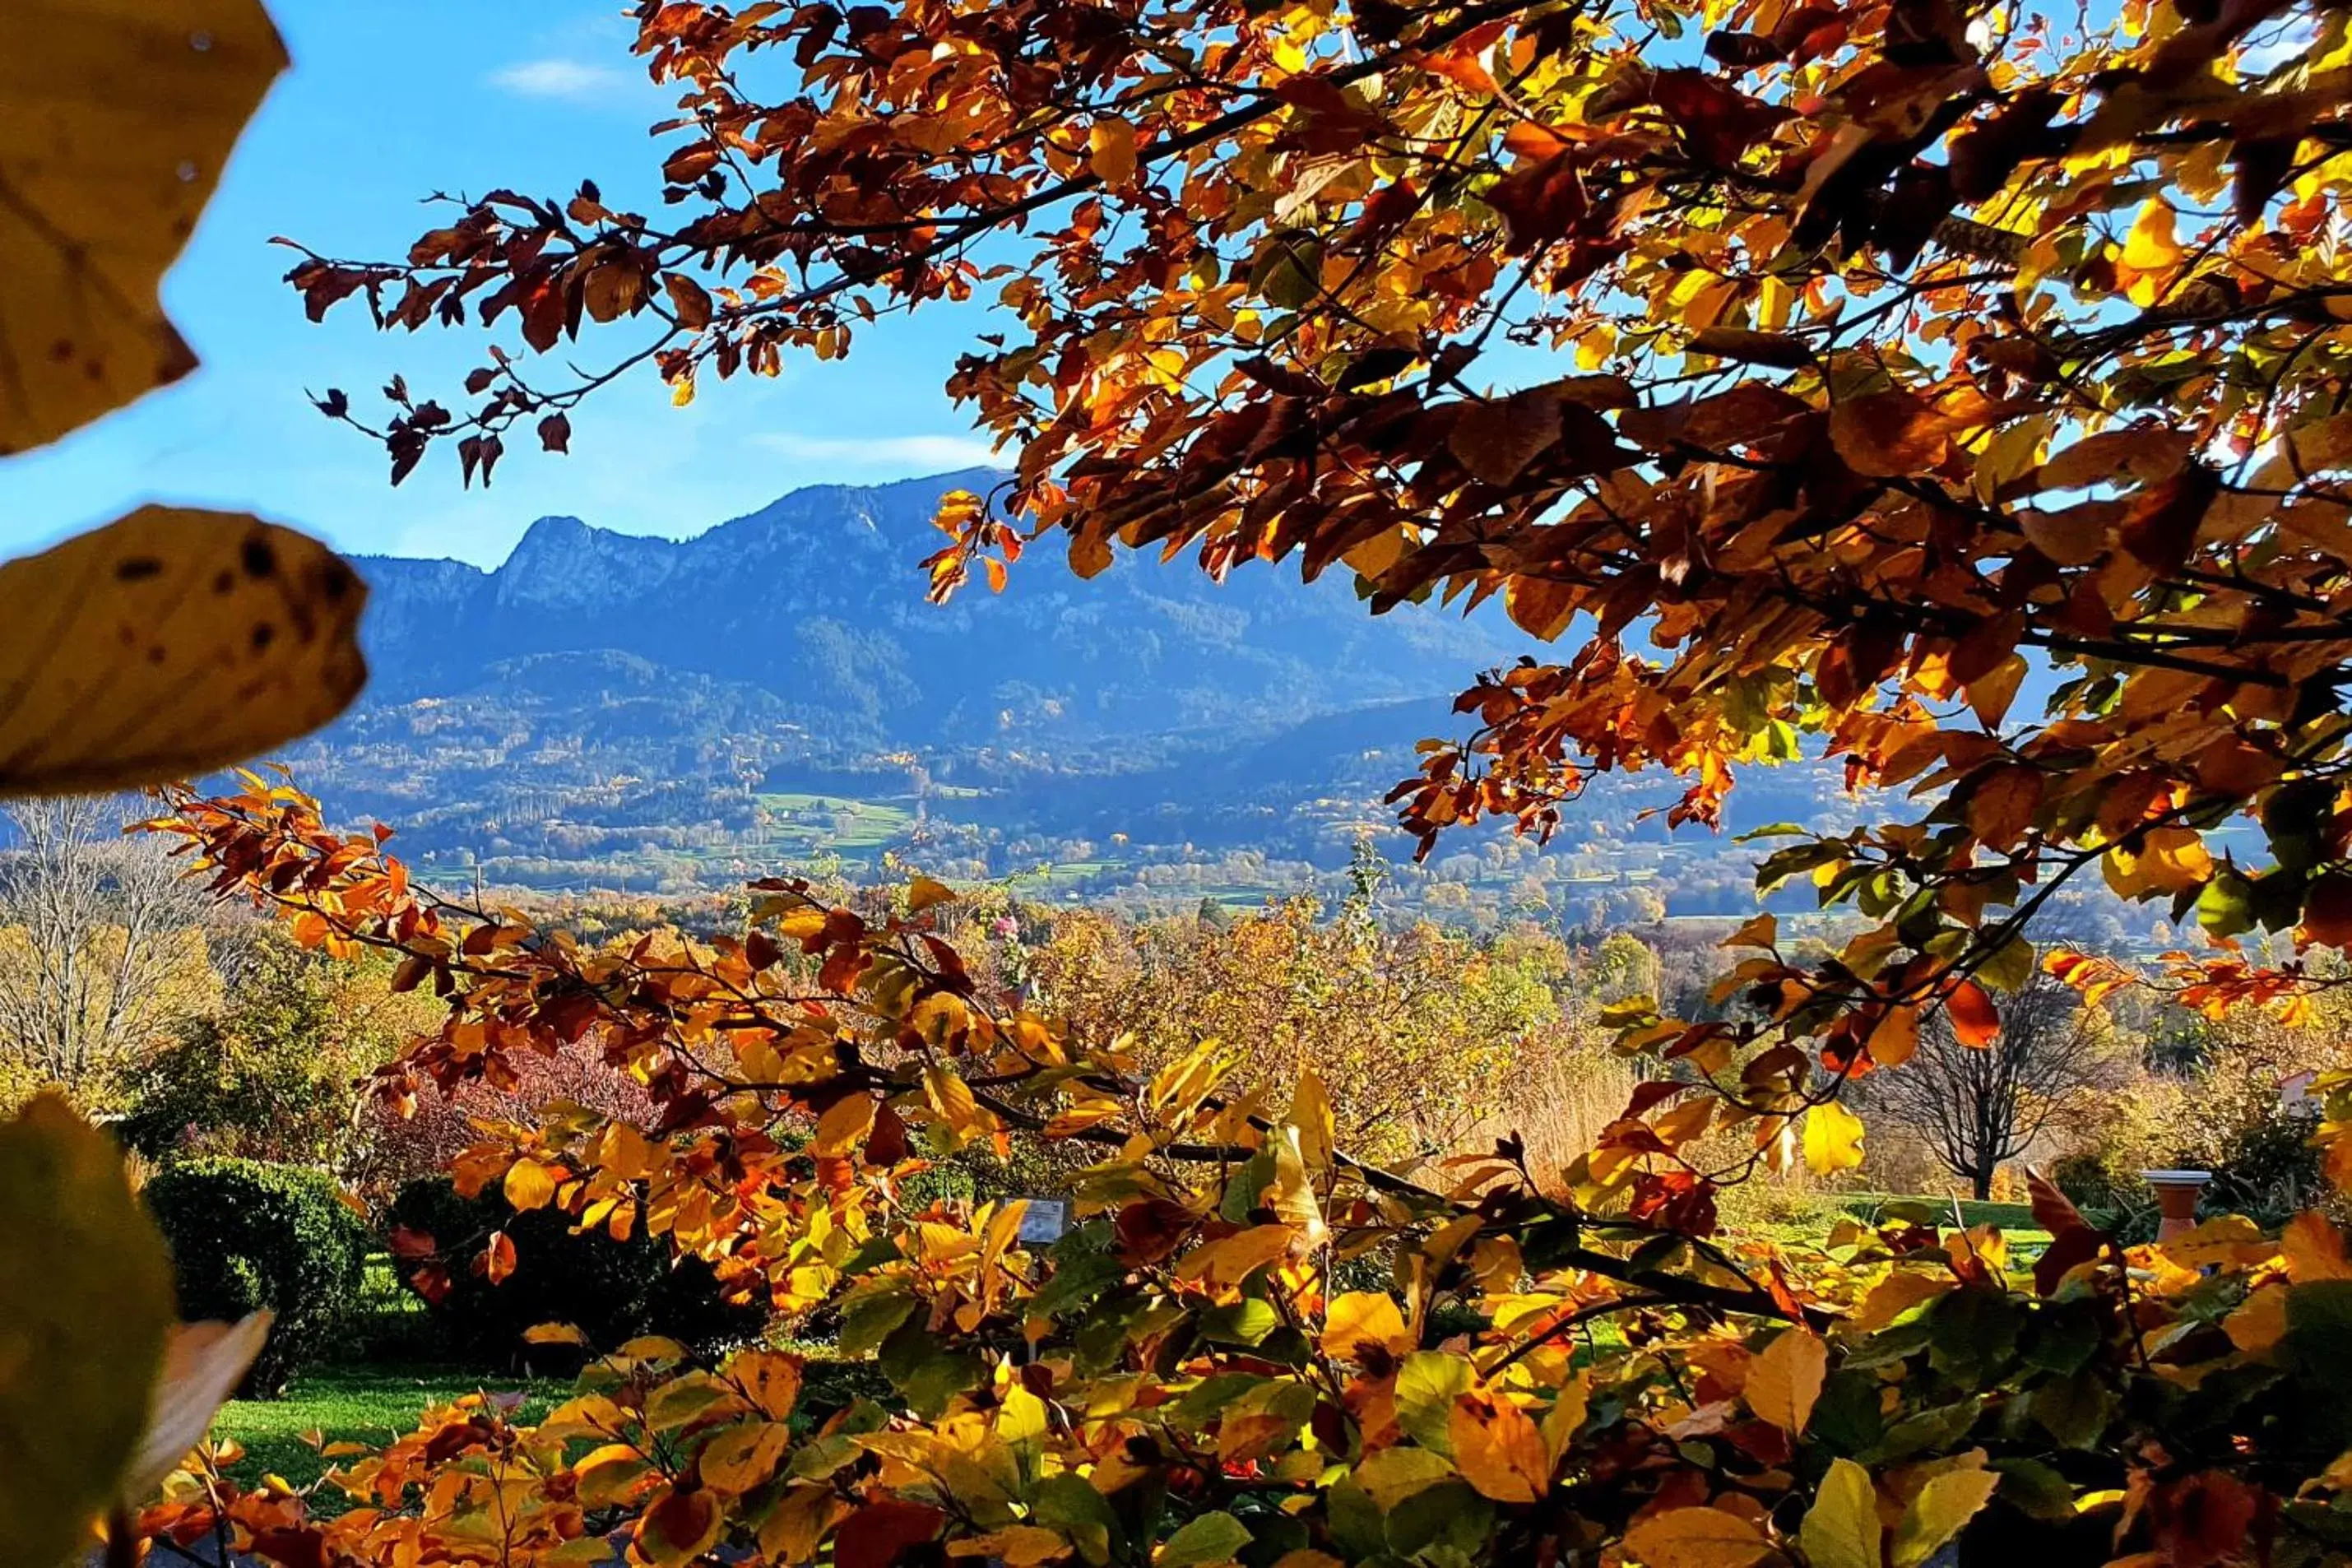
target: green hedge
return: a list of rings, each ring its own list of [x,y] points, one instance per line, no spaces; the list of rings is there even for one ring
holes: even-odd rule
[[[583,1331],[594,1350],[606,1351],[640,1333],[661,1333],[702,1351],[758,1337],[767,1325],[765,1307],[727,1304],[709,1267],[698,1258],[676,1259],[666,1239],[635,1232],[627,1242],[616,1242],[602,1230],[574,1235],[570,1215],[551,1208],[517,1214],[494,1189],[472,1200],[460,1196],[446,1177],[417,1180],[403,1189],[389,1212],[387,1225],[432,1237],[451,1284],[446,1295],[427,1306],[427,1350],[434,1358],[504,1367],[520,1363],[552,1371],[580,1357],[565,1346],[526,1346],[523,1332],[542,1322],[569,1322]],[[496,1286],[469,1267],[492,1231],[503,1231],[514,1245],[517,1261],[513,1275]]]
[[[181,1315],[188,1320],[233,1320],[264,1308],[275,1315],[270,1335],[246,1382],[248,1395],[276,1396],[297,1373],[333,1351],[361,1291],[368,1234],[364,1224],[342,1203],[333,1179],[313,1169],[233,1159],[199,1159],[169,1164],[147,1183],[143,1195],[172,1252]]]

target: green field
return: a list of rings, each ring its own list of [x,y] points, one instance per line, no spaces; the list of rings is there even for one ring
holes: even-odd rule
[[[781,793],[761,795],[756,798],[768,816],[761,833],[767,842],[787,847],[830,849],[845,855],[868,853],[906,834],[915,821],[912,811],[898,805],[815,794]]]
[[[489,1376],[481,1373],[404,1366],[350,1364],[320,1368],[298,1378],[285,1398],[271,1401],[236,1400],[225,1405],[215,1426],[215,1436],[235,1439],[247,1454],[230,1473],[249,1482],[272,1474],[299,1488],[317,1479],[331,1465],[304,1436],[310,1433],[325,1443],[352,1441],[380,1445],[411,1430],[425,1409],[473,1392],[525,1393],[524,1418],[540,1417],[570,1385]]]

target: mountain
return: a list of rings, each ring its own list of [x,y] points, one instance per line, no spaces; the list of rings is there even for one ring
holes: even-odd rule
[[[1195,728],[1266,725],[1345,706],[1453,689],[1472,668],[1508,657],[1509,642],[1488,623],[1410,608],[1369,617],[1344,580],[1304,585],[1277,569],[1243,571],[1221,587],[1189,564],[1123,558],[1096,581],[1081,583],[1053,559],[1024,563],[1001,596],[972,588],[942,607],[924,602],[919,561],[942,541],[929,524],[937,499],[951,489],[986,489],[1003,476],[982,468],[875,487],[814,486],[684,542],[614,533],[572,518],[541,518],[495,572],[447,561],[362,560],[373,592],[366,631],[377,704],[464,692],[511,679],[517,661],[608,653],[770,693],[807,733],[811,755],[836,763],[876,750],[1016,746],[1059,754],[1113,754],[1130,740]],[[600,677],[593,665],[575,671],[590,688]]]
[[[782,848],[872,851],[898,837],[950,841],[982,864],[1010,846],[1155,829],[1215,840],[1275,802],[1356,785],[1374,745],[1409,749],[1473,671],[1516,657],[1516,635],[1503,619],[1407,606],[1370,617],[1342,571],[1309,585],[1280,568],[1245,569],[1217,584],[1191,563],[1123,557],[1096,580],[1081,583],[1055,558],[1024,560],[1002,595],[971,587],[942,607],[925,603],[919,561],[941,542],[929,519],[947,490],[988,489],[1003,476],[980,468],[874,487],[814,486],[685,541],[620,534],[573,518],[541,518],[494,571],[448,560],[362,559],[373,595],[362,633],[374,679],[354,710],[287,759],[338,813],[395,824],[412,857],[489,862],[524,881],[570,886],[658,862],[661,879],[725,880],[742,860]]]

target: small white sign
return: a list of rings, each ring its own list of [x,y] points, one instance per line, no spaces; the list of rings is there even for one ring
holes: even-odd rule
[[[1058,1240],[1068,1228],[1068,1206],[1066,1199],[1031,1197],[1025,1200],[1026,1205],[1019,1228],[1019,1238],[1023,1243],[1051,1244]]]

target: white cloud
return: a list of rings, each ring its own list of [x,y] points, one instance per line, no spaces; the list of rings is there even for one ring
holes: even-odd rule
[[[813,462],[831,462],[856,468],[885,468],[909,474],[934,472],[1000,463],[990,442],[972,436],[921,435],[862,438],[829,438],[773,432],[752,437],[757,443],[796,459]]]
[[[494,86],[529,97],[584,100],[599,98],[628,87],[632,80],[626,73],[610,67],[560,58],[551,58],[518,63],[493,73],[489,79]]]

